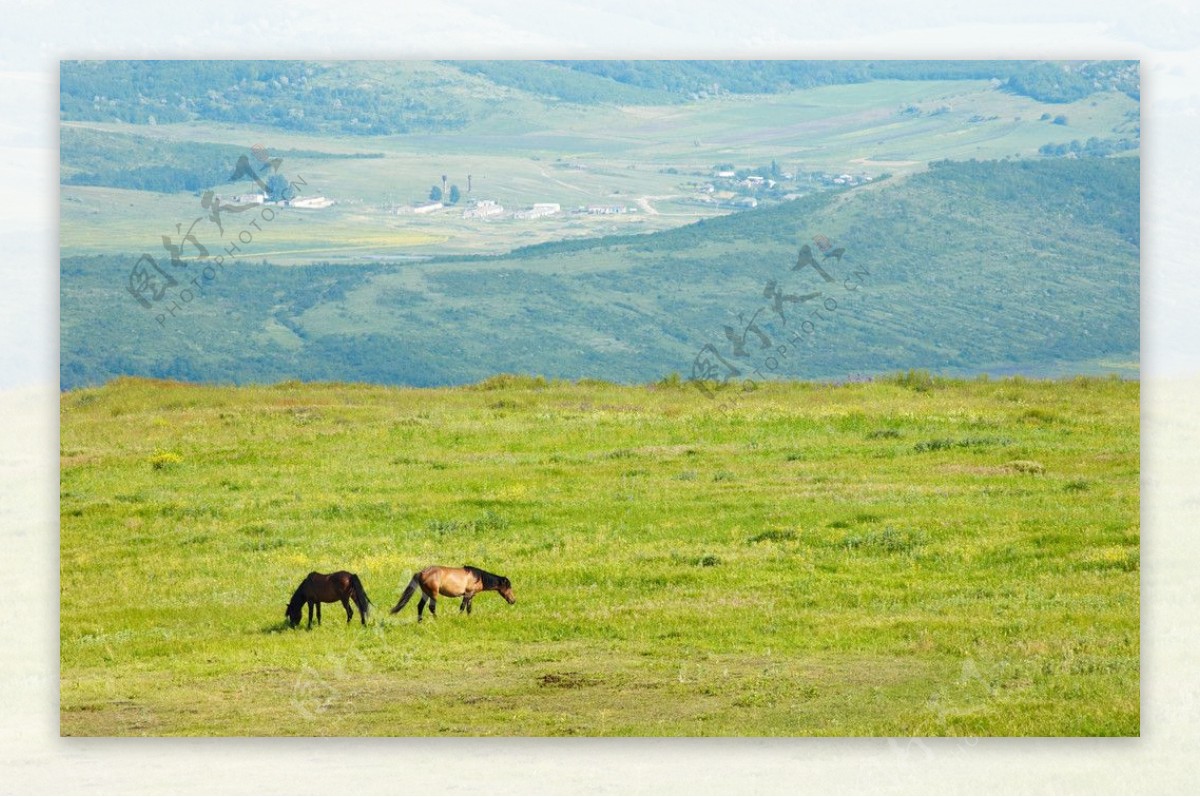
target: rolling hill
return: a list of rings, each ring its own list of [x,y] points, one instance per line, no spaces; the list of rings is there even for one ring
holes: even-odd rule
[[[265,262],[226,263],[212,279],[199,279],[174,316],[140,307],[125,289],[134,257],[67,257],[62,260],[62,386],[68,388],[133,375],[238,383],[325,379],[425,385],[460,384],[500,372],[538,373],[550,377],[646,382],[677,371],[687,378],[705,346],[722,356],[721,372],[792,378],[839,378],[919,367],[950,374],[1018,372],[1039,375],[1098,372],[1136,374],[1139,343],[1139,159],[1119,158],[937,163],[924,172],[653,233],[544,244],[502,255],[413,262],[278,267]],[[832,281],[810,266],[793,269],[805,244]]]
[[[192,121],[264,124],[286,130],[368,136],[456,130],[478,120],[508,113],[512,104],[561,102],[590,105],[661,105],[723,95],[771,94],[815,87],[885,80],[992,80],[1014,93],[1051,103],[1071,102],[1107,89],[1140,96],[1138,64],[1132,61],[581,61],[495,61],[389,62],[367,61],[109,61],[63,61],[61,68],[60,116],[63,120],[118,121],[146,125]]]

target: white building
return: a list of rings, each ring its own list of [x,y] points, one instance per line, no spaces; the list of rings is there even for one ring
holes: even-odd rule
[[[443,208],[445,206],[440,202],[433,202],[412,208],[412,212],[418,214],[426,214]]]
[[[559,203],[535,203],[531,209],[519,211],[513,214],[515,218],[528,219],[538,218],[558,214],[561,210]]]
[[[333,205],[334,201],[321,196],[313,197],[298,197],[288,201],[287,205],[292,208],[305,209],[323,209]]]
[[[493,218],[502,215],[505,209],[494,200],[476,200],[473,206],[463,212],[463,218]]]

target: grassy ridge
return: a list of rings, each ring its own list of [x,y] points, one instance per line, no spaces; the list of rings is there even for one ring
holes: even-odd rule
[[[727,413],[686,384],[634,387],[499,377],[470,388],[423,390],[329,384],[226,388],[131,380],[64,393],[61,404],[61,728],[65,735],[212,734],[558,735],[1137,734],[1139,728],[1138,385],[1111,379],[951,381],[914,376],[839,386],[783,382],[735,396]],[[385,614],[413,570],[432,562],[479,565],[512,578],[518,604],[482,595],[469,619],[446,600],[436,623]],[[343,567],[359,572],[377,606],[368,628],[347,627],[331,605],[313,632],[282,628],[283,604],[305,572]]]

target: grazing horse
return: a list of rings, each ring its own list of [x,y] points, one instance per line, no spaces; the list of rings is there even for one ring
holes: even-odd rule
[[[321,603],[342,602],[347,614],[347,624],[351,621],[353,614],[350,604],[351,599],[358,606],[362,623],[365,627],[370,601],[361,582],[356,574],[345,571],[339,571],[328,575],[315,572],[309,573],[296,590],[287,606],[286,615],[291,626],[295,627],[300,623],[302,608],[306,603],[308,608],[308,628],[311,628],[315,605],[318,625],[321,621]]]
[[[492,590],[497,591],[510,605],[515,603],[510,580],[506,577],[493,574],[465,564],[461,569],[439,566],[430,566],[419,572],[415,573],[391,613],[396,614],[409,602],[418,588],[424,593],[418,605],[418,621],[422,621],[424,608],[428,602],[430,615],[436,617],[437,596],[463,597],[459,612],[465,611],[470,615],[474,596],[480,592]]]

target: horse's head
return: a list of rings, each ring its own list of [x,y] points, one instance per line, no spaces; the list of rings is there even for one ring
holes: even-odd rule
[[[510,605],[516,603],[515,598],[513,595],[511,581],[506,577],[498,577],[498,592]]]
[[[299,625],[301,621],[302,611],[302,604],[298,603],[288,604],[285,610],[285,615],[289,623],[293,628]]]

